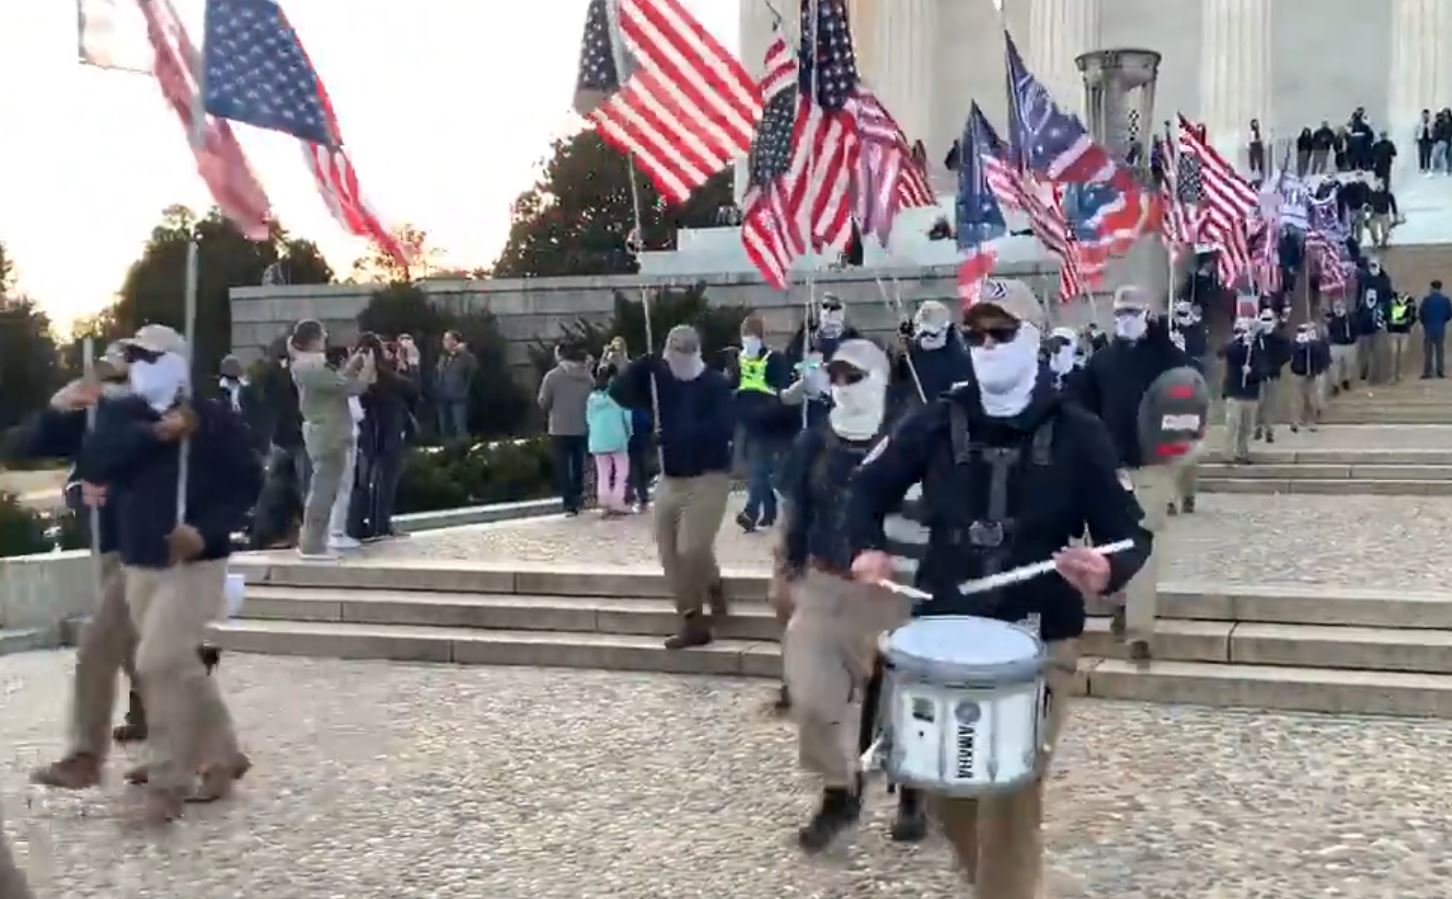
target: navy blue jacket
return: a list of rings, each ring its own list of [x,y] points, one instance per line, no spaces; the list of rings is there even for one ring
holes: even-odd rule
[[[1333,313],[1326,317],[1330,343],[1339,346],[1350,346],[1356,343],[1357,335],[1355,319],[1348,314],[1338,316]]]
[[[1324,340],[1315,339],[1305,343],[1294,343],[1290,363],[1293,374],[1302,377],[1316,377],[1330,368],[1330,353],[1329,346]]]
[[[75,459],[80,452],[86,436],[86,411],[60,411],[48,406],[16,430],[7,447],[8,454],[25,459]],[[117,533],[114,503],[107,503],[99,508],[99,550],[103,553],[114,552],[117,547]],[[102,406],[116,401],[103,399]],[[70,482],[78,480],[73,471]]]
[[[1260,368],[1265,379],[1275,381],[1281,377],[1282,370],[1291,359],[1292,342],[1278,329],[1265,334],[1259,335],[1256,339],[1259,349]]]
[[[1225,378],[1223,385],[1224,396],[1229,399],[1252,401],[1259,399],[1261,386],[1265,378],[1265,366],[1263,360],[1263,346],[1259,338],[1247,342],[1241,339],[1233,339],[1222,354],[1226,357]],[[1248,362],[1250,371],[1245,371]]]
[[[1357,301],[1356,313],[1358,335],[1369,335],[1385,330],[1387,316],[1394,290],[1393,283],[1384,268],[1379,275],[1372,275],[1369,270],[1358,270],[1357,281]]]
[[[1201,321],[1191,325],[1179,328],[1179,332],[1183,337],[1185,354],[1192,359],[1203,360],[1208,353],[1208,336],[1206,327]]]
[[[1169,370],[1190,365],[1189,356],[1172,343],[1166,323],[1154,321],[1144,338],[1133,343],[1117,340],[1091,357],[1080,375],[1068,381],[1074,397],[1086,410],[1101,418],[1108,429],[1123,467],[1138,468],[1144,464],[1138,425],[1140,404],[1145,392],[1160,375]]]
[[[1452,319],[1452,303],[1445,294],[1439,291],[1433,291],[1424,300],[1419,311],[1419,317],[1426,336],[1435,339],[1440,339],[1445,336],[1447,325]]]
[[[917,577],[918,586],[935,597],[922,614],[975,614],[1013,622],[1038,614],[1043,639],[1050,641],[1080,636],[1085,618],[1084,599],[1072,585],[1052,574],[1003,589],[992,603],[959,594],[957,584],[987,574],[984,554],[963,545],[963,535],[986,513],[989,469],[979,453],[967,464],[955,464],[951,434],[953,405],[963,410],[973,442],[994,448],[1018,448],[1019,460],[1008,476],[1008,514],[1015,524],[1004,532],[1003,570],[1047,560],[1088,528],[1097,544],[1133,539],[1135,548],[1111,557],[1108,594],[1122,588],[1148,558],[1153,537],[1139,525],[1144,513],[1118,472],[1118,455],[1104,423],[1056,393],[1043,369],[1029,406],[1015,418],[993,420],[983,414],[976,386],[969,384],[907,415],[876,455],[859,468],[849,490],[849,520],[854,550],[890,550],[884,528],[885,516],[899,508],[912,483],[922,482],[922,512],[931,535]],[[1054,431],[1045,465],[1037,464],[1031,447],[1040,426],[1050,421]]]
[[[80,479],[108,486],[108,506],[114,506],[119,533],[118,549],[125,565],[144,568],[166,568],[170,561],[166,539],[176,525],[176,498],[180,444],[158,441],[152,430],[159,417],[141,398],[132,397],[100,406],[95,430],[85,440],[76,469]],[[242,526],[262,487],[261,467],[248,442],[246,425],[227,404],[202,399],[193,405],[199,424],[191,438],[186,521],[202,535],[206,546],[197,561],[224,559],[231,553],[231,533]]]
[[[734,424],[732,391],[729,381],[718,371],[708,368],[696,379],[685,382],[675,379],[665,361],[656,356],[644,356],[633,361],[612,381],[609,393],[625,408],[650,410],[651,406],[651,377],[655,375],[660,403],[660,437],[663,459],[663,473],[669,477],[686,478],[730,470]]]
[[[783,471],[781,482],[788,510],[784,532],[784,564],[794,576],[811,560],[830,571],[847,576],[854,556],[851,535],[848,526],[848,494],[851,477],[879,440],[848,441],[839,437],[826,426],[800,433],[795,440]]]
[[[909,357],[917,374],[927,401],[934,400],[951,390],[955,384],[971,380],[973,375],[971,354],[955,327],[949,330],[947,341],[943,347],[931,350],[924,349],[914,340],[910,342],[906,353],[900,358],[897,379],[906,386],[914,401],[918,401],[917,390],[907,364]]]

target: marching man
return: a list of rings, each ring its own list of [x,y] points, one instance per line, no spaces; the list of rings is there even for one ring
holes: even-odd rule
[[[1036,621],[1051,662],[1046,671],[1049,717],[1039,764],[1041,776],[1065,719],[1084,621],[1086,596],[1110,596],[1129,580],[1149,556],[1152,540],[1105,424],[1059,395],[1038,356],[1046,315],[1026,284],[991,279],[963,321],[976,380],[911,413],[855,474],[849,494],[849,525],[856,551],[852,574],[869,585],[891,577],[894,569],[883,524],[913,483],[921,482],[930,533],[916,585],[934,597],[914,611],[920,615],[974,615],[1008,621]],[[1028,788],[978,799],[932,797],[930,802],[965,873],[983,899],[1033,899],[1042,895],[1042,776]],[[959,583],[1052,558],[1058,573],[971,597],[959,593]],[[1065,548],[1087,527],[1099,544],[1131,540],[1133,549],[1108,557],[1087,548]]]

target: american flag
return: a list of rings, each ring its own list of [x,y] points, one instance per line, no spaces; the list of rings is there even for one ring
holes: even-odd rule
[[[1266,219],[1259,237],[1259,241],[1252,266],[1254,279],[1263,295],[1271,295],[1279,293],[1282,289],[1283,281],[1280,248],[1281,225],[1278,219]]]
[[[1133,179],[1128,169],[1114,161],[1107,150],[1093,140],[1078,117],[1059,108],[1043,85],[1027,68],[1011,36],[1005,31],[1008,74],[1009,129],[1011,158],[1017,166],[1049,181],[1069,183],[1111,182],[1124,189],[1132,187]]]
[[[1331,242],[1323,233],[1312,231],[1307,234],[1306,247],[1308,258],[1313,261],[1320,274],[1320,284],[1322,293],[1331,295],[1344,294],[1350,285],[1348,265],[1341,257],[1342,245]]]
[[[363,199],[356,172],[343,148],[341,132],[326,89],[283,10],[272,0],[208,0],[206,11],[206,108],[214,115],[297,136],[320,194],[335,219],[351,234],[372,240],[406,268],[409,261],[406,251]]]
[[[1207,216],[1206,231],[1212,238],[1230,228],[1231,223],[1248,219],[1259,206],[1258,194],[1209,143],[1194,123],[1181,114],[1179,118],[1179,150],[1182,155],[1189,155],[1199,162],[1200,181],[1198,185],[1186,184],[1183,189],[1199,188]]]
[[[1164,163],[1165,179],[1160,188],[1160,198],[1163,209],[1162,233],[1165,244],[1172,254],[1178,255],[1195,246],[1201,239],[1201,215],[1197,205],[1200,198],[1200,169],[1197,161],[1187,154],[1174,153],[1167,142],[1156,142]]]
[[[1005,173],[1012,174],[1001,162],[1002,148],[975,101],[972,107],[960,145],[956,207],[958,246],[968,254],[958,268],[958,287],[960,303],[965,308],[978,301],[982,282],[991,272],[996,261],[996,253],[986,244],[1007,234],[1006,221],[998,198],[1000,191],[1010,191],[1017,182],[1016,177],[1004,181]],[[996,176],[1002,183],[996,186],[992,181]]]
[[[1217,274],[1222,287],[1233,288],[1244,278],[1251,274],[1253,262],[1250,252],[1246,221],[1242,219],[1234,222],[1218,234],[1214,244],[1217,251]]]
[[[140,5],[145,21],[147,34],[155,54],[154,71],[165,97],[189,133],[199,172],[220,209],[248,239],[261,241],[269,238],[270,205],[264,189],[251,170],[241,146],[226,120],[203,115],[201,122],[195,122],[200,90],[195,73],[200,71],[201,60],[169,0],[149,0]]]
[[[742,239],[746,253],[769,284],[778,289],[786,289],[791,262],[805,252],[806,244],[799,214],[801,197],[810,156],[805,144],[793,141],[798,123],[797,67],[795,57],[778,29],[767,51],[765,74],[759,87],[766,103],[759,130],[750,152],[748,188],[744,200]]]
[[[896,213],[901,209],[934,205],[935,201],[925,173],[913,159],[910,146],[897,123],[874,94],[860,87],[857,114],[860,142],[858,181],[855,187],[859,225],[863,232],[875,234],[882,245],[886,247]]]
[[[591,0],[583,37],[575,109],[595,126],[604,141],[632,157],[669,202],[681,203],[731,161],[747,153],[762,113],[762,95],[746,70],[677,0]]]

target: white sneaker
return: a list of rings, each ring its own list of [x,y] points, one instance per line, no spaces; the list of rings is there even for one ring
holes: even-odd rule
[[[337,551],[359,549],[363,544],[356,539],[346,535],[332,535],[329,540],[329,549]]]
[[[309,553],[299,550],[299,557],[301,561],[331,562],[340,560],[341,556],[337,552],[329,551],[318,553]]]

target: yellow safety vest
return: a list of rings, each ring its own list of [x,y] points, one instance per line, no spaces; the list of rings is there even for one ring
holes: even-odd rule
[[[750,391],[776,395],[777,391],[771,388],[766,380],[767,363],[771,354],[769,350],[758,359],[750,359],[743,356],[739,357],[740,378],[737,392],[745,392]]]
[[[1390,311],[1390,323],[1398,325],[1402,324],[1407,317],[1410,311],[1410,304],[1403,301],[1397,301],[1392,304]]]

